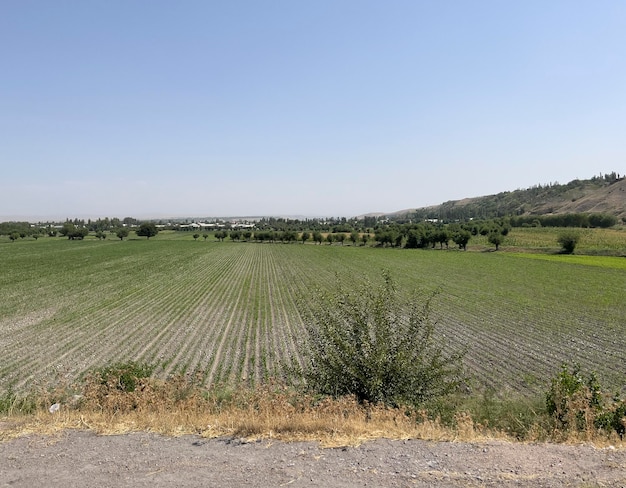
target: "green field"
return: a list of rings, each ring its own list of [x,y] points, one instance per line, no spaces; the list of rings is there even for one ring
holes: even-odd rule
[[[193,240],[190,235],[170,233],[148,240],[69,241],[58,237],[0,243],[0,389],[25,388],[55,378],[74,378],[91,367],[124,360],[140,360],[159,364],[159,374],[201,371],[206,382],[246,379],[251,382],[281,374],[282,366],[301,358],[303,325],[299,309],[311,303],[315,289],[333,287],[336,273],[346,288],[366,280],[379,281],[382,269],[388,269],[402,291],[442,289],[433,307],[442,331],[453,344],[469,347],[465,362],[476,387],[494,387],[498,392],[541,392],[562,363],[579,362],[584,369],[597,371],[603,384],[617,390],[626,388],[626,259],[594,256],[545,256],[508,253],[389,249],[332,245],[239,243]]]

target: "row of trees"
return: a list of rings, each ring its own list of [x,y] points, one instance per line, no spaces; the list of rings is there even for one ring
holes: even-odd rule
[[[59,231],[59,234],[71,240],[83,240],[89,233],[89,229],[86,227],[80,227],[71,222],[66,222]],[[158,229],[154,223],[147,222],[141,224],[134,232],[139,236],[150,238],[158,234]],[[128,227],[122,227],[115,229],[110,230],[121,240],[129,236],[130,230]],[[106,232],[99,230],[95,232],[95,237],[99,239],[106,239]]]
[[[618,224],[618,218],[614,215],[603,213],[595,213],[591,214],[581,213],[571,213],[569,214],[541,215],[531,216],[523,216],[511,217],[509,221],[512,227],[526,227],[530,226],[537,227],[567,227],[590,228],[610,228]]]

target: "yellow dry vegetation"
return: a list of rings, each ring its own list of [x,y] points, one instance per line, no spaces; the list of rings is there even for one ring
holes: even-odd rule
[[[68,429],[88,430],[103,435],[121,435],[133,432],[151,432],[168,436],[197,435],[208,438],[225,437],[244,438],[248,440],[271,439],[282,441],[315,441],[324,447],[355,446],[376,438],[476,442],[491,439],[514,440],[504,432],[496,431],[475,423],[469,413],[457,413],[453,425],[445,425],[438,419],[429,418],[425,411],[410,411],[400,408],[359,404],[355,399],[346,397],[337,399],[316,397],[273,383],[251,388],[244,386],[240,388],[224,387],[208,390],[195,387],[187,378],[179,377],[165,381],[150,379],[141,382],[134,392],[119,391],[97,382],[88,382],[81,397],[68,397],[53,414],[43,404],[33,413],[26,414],[12,413],[0,419],[0,442],[30,434],[53,435]],[[616,436],[598,435],[592,432],[580,433],[559,434],[558,441],[573,443],[587,442],[599,446],[612,445],[623,449],[626,444]],[[536,434],[528,437],[525,441],[546,440],[545,433],[538,428]]]

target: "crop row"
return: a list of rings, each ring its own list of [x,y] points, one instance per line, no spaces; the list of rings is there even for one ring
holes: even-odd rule
[[[19,242],[0,246],[4,267],[0,275],[0,388],[22,387],[61,376],[73,379],[91,367],[130,359],[158,364],[158,375],[200,371],[205,382],[246,380],[254,383],[282,373],[284,366],[303,360],[303,311],[312,305],[318,289],[327,290],[336,285],[353,288],[368,280],[377,285],[383,269],[388,269],[400,289],[409,298],[415,290],[440,290],[434,301],[433,317],[453,347],[467,347],[466,366],[476,386],[523,392],[542,388],[563,362],[576,362],[599,373],[604,384],[623,389],[626,375],[626,271],[622,268],[598,265],[598,256],[587,266],[580,256],[575,261],[530,259],[509,254],[386,249],[312,245],[199,242],[178,240],[85,242],[52,240],[42,243]]]

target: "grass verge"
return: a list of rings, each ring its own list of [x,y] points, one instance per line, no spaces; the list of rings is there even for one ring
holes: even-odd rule
[[[346,397],[335,399],[304,394],[280,383],[270,382],[256,387],[223,385],[206,388],[192,375],[172,377],[165,381],[152,378],[138,378],[132,391],[120,387],[119,382],[98,374],[87,375],[79,389],[67,386],[20,397],[12,393],[4,395],[0,401],[0,442],[30,434],[52,435],[67,429],[83,429],[106,435],[116,435],[142,431],[174,436],[194,434],[209,438],[228,436],[253,440],[262,438],[286,441],[316,441],[327,447],[358,445],[368,440],[378,438],[476,442],[491,439],[528,442],[551,441],[576,443],[585,442],[600,446],[611,445],[625,449],[626,444],[618,435],[591,429],[582,432],[558,430],[547,414],[540,411],[540,402],[523,402],[519,400],[501,400],[490,394],[479,398],[454,399],[445,404],[432,404],[421,411],[360,404],[354,398]]]

